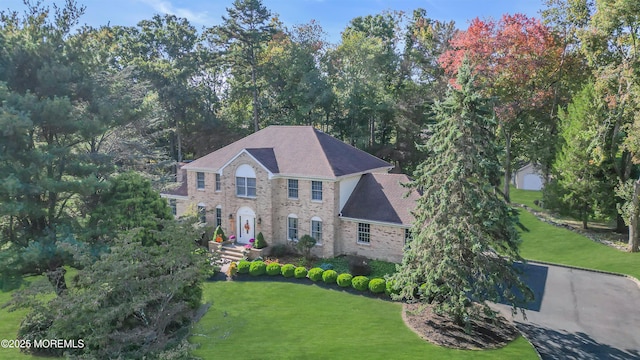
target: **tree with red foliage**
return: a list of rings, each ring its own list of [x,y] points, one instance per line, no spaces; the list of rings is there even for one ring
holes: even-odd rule
[[[503,138],[505,147],[504,170],[504,196],[509,202],[509,185],[511,178],[514,141],[518,140],[524,143],[531,140],[531,136],[537,135],[534,130],[539,119],[536,112],[542,109],[553,96],[551,84],[554,78],[553,74],[558,71],[563,49],[550,30],[538,20],[521,14],[504,15],[499,21],[474,19],[467,30],[459,32],[450,42],[451,48],[439,58],[439,62],[454,81],[464,56],[468,57],[486,94],[494,99],[494,110],[499,126],[498,133]]]

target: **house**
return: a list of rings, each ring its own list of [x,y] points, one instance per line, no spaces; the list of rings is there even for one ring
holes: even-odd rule
[[[331,257],[343,254],[358,254],[371,258],[397,262],[401,260],[404,245],[409,235],[408,230],[414,219],[411,212],[419,195],[400,185],[409,181],[407,175],[387,173],[392,167],[389,163],[349,145],[310,126],[270,126],[209,154],[182,166],[179,175],[181,182],[179,187],[160,195],[168,200],[175,216],[179,216],[192,209],[197,211],[202,221],[213,226],[221,226],[228,235],[235,234],[237,242],[246,244],[261,231],[269,244],[286,244],[308,233],[318,241],[312,253],[321,257]]]
[[[517,189],[530,190],[542,190],[545,182],[544,177],[541,170],[539,166],[535,165],[532,163],[527,163],[527,164],[518,169],[514,174],[513,179],[513,183]]]

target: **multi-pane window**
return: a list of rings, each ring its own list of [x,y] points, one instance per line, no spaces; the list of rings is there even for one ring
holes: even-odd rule
[[[412,239],[412,237],[411,230],[408,228],[406,228],[404,232],[404,243],[405,245],[409,243]]]
[[[172,213],[174,216],[177,215],[177,203],[176,199],[169,199],[169,205],[171,209]]]
[[[362,243],[369,244],[370,242],[370,224],[366,223],[358,223],[358,237],[357,241],[358,243]]]
[[[216,226],[221,226],[222,224],[222,209],[219,205],[216,209]]]
[[[311,236],[315,239],[317,244],[321,244],[322,242],[322,221],[320,220],[311,220]]]
[[[202,223],[206,223],[206,207],[204,206],[198,205],[197,210],[199,221]]]
[[[237,196],[250,197],[256,197],[256,178],[236,177]]]
[[[215,191],[221,191],[221,178],[220,174],[215,174]]]
[[[288,239],[291,240],[297,240],[298,238],[298,221],[297,217],[289,216],[287,220],[288,224]]]
[[[298,180],[296,179],[288,179],[288,197],[292,199],[298,199]]]
[[[312,193],[312,200],[322,201],[322,182],[320,181],[312,181],[311,185]]]
[[[205,187],[205,174],[202,172],[197,172],[196,176],[197,176],[196,183],[197,181],[197,189],[204,189]]]

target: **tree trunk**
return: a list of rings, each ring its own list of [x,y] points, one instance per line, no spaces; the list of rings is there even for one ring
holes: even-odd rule
[[[180,131],[179,131],[176,126],[176,138],[177,156],[177,160],[178,162],[182,162],[183,160],[181,148],[182,147],[181,140],[181,135]]]
[[[628,243],[630,252],[638,252],[639,250],[638,224],[640,214],[638,208],[640,200],[640,178],[634,182],[634,190],[632,202],[633,205],[632,210],[631,218],[629,222],[629,238]]]
[[[58,296],[63,295],[67,291],[67,287],[66,282],[64,276],[67,270],[61,266],[55,269],[47,271],[46,274],[47,278],[54,288]]]
[[[616,232],[622,234],[628,234],[629,229],[625,222],[625,220],[623,217],[620,213],[616,213]]]
[[[505,172],[504,177],[504,187],[503,192],[506,202],[510,204],[510,193],[511,171],[511,134],[505,132],[505,159],[504,168]]]
[[[258,96],[256,75],[256,71],[255,66],[252,66],[251,75],[252,82],[253,104],[253,112],[254,132],[260,131],[259,130],[259,123],[258,100]]]

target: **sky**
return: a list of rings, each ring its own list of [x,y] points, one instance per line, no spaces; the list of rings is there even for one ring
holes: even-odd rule
[[[539,11],[543,8],[542,0],[262,0],[263,4],[274,14],[278,14],[281,21],[288,27],[298,24],[303,24],[313,20],[320,24],[327,34],[327,40],[335,44],[339,42],[340,35],[352,18],[362,16],[378,14],[386,10],[400,10],[410,15],[414,9],[423,8],[427,10],[427,16],[434,19],[446,21],[453,20],[459,29],[466,29],[470,20],[478,17],[482,19],[490,17],[498,19],[504,14],[522,13],[534,17],[540,17]],[[141,20],[149,19],[155,14],[171,14],[186,18],[198,29],[220,24],[222,15],[226,15],[226,8],[231,7],[233,0],[77,0],[78,4],[86,5],[85,15],[79,21],[94,27],[108,24],[113,25],[133,26]],[[23,0],[0,0],[0,10],[24,10]],[[63,4],[63,0],[44,0],[44,4]]]

